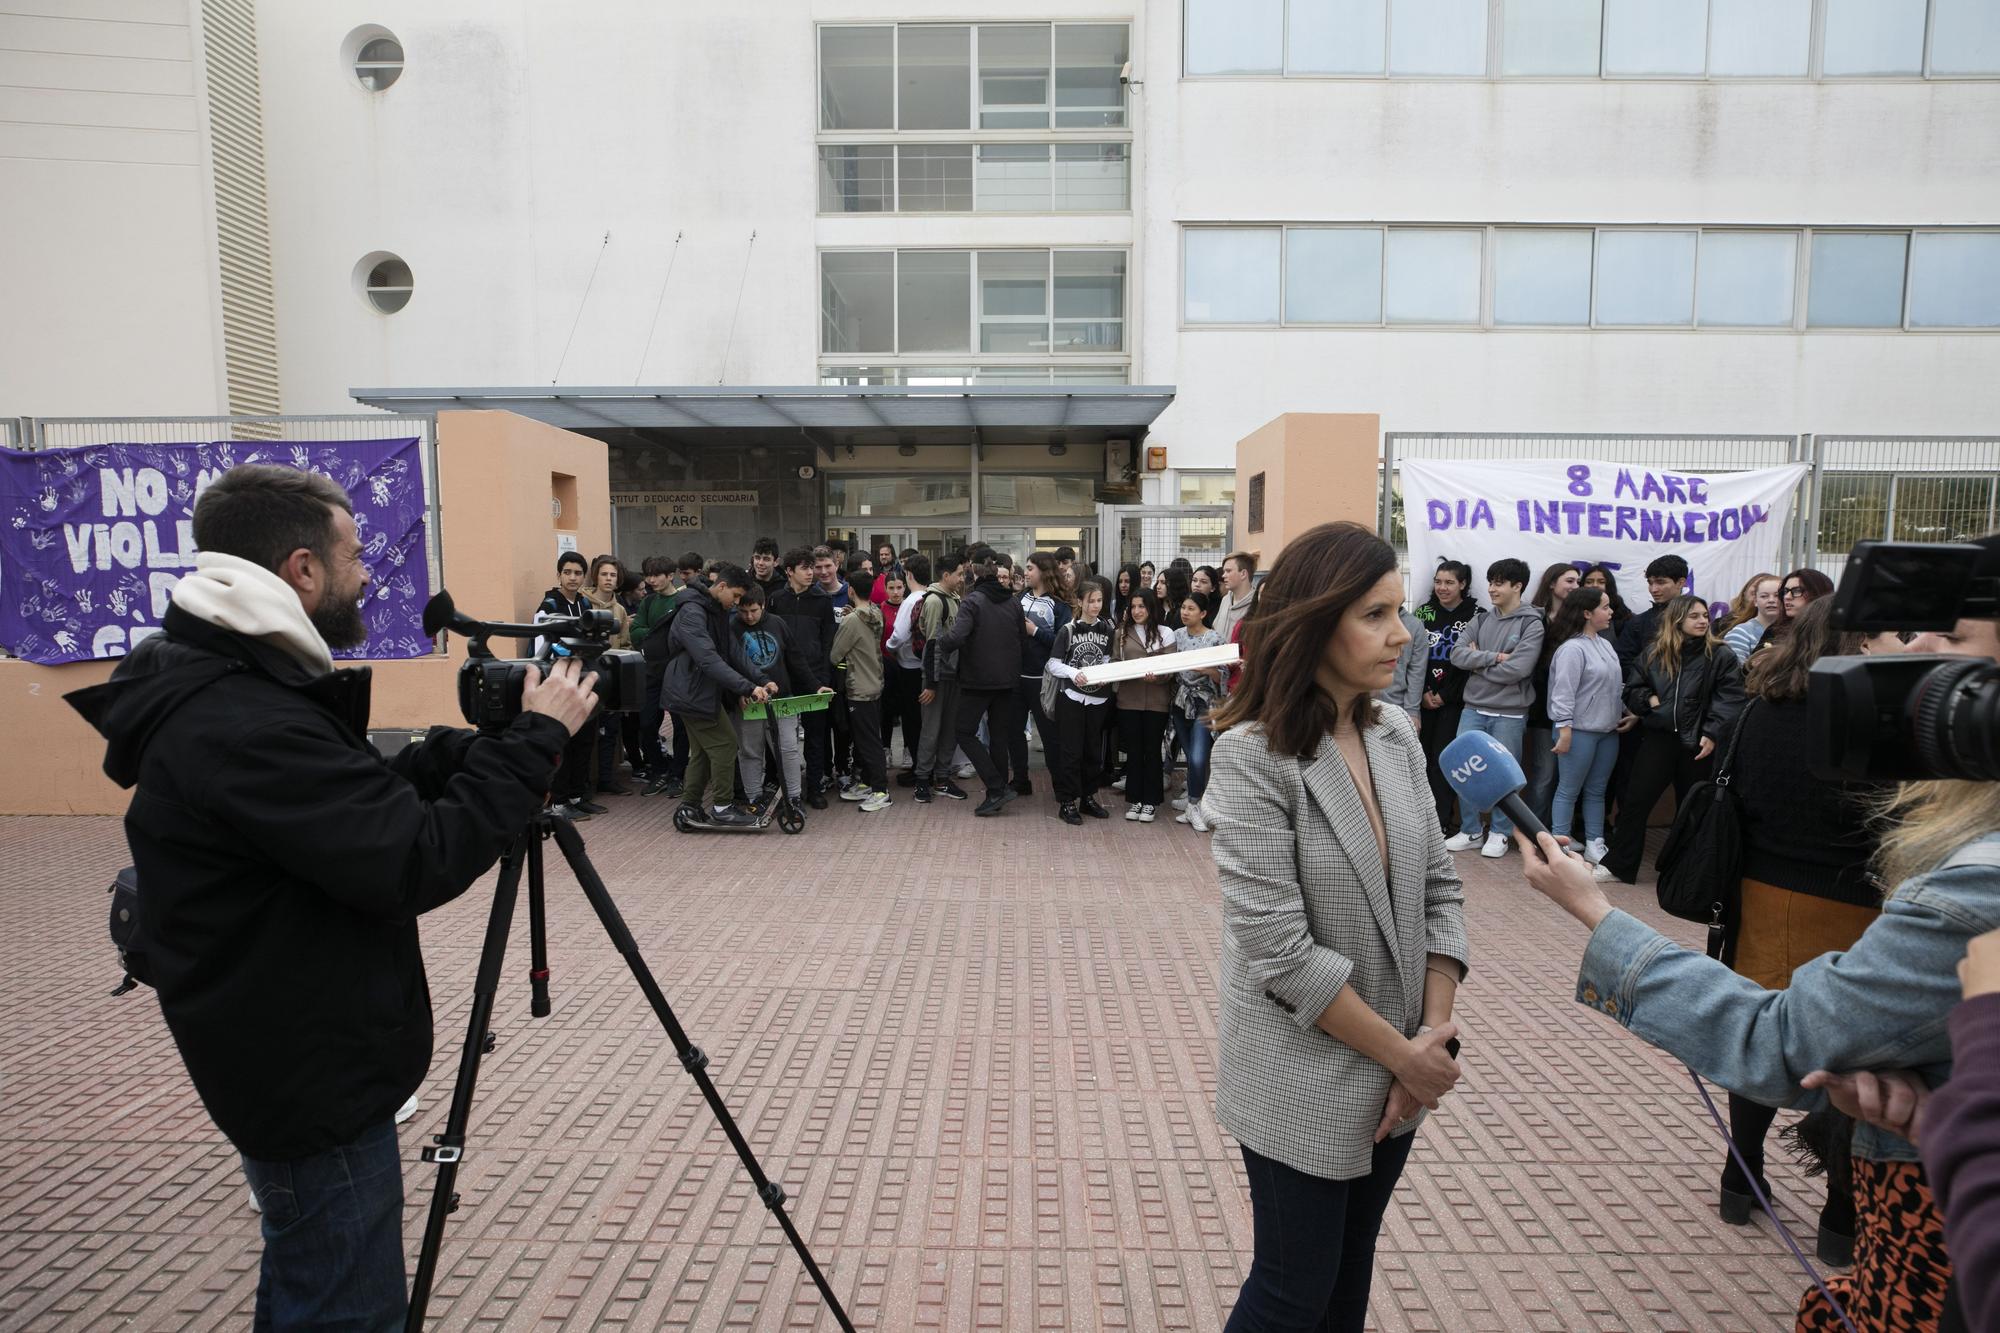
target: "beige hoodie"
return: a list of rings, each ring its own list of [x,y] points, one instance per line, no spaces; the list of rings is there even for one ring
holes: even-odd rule
[[[329,647],[310,621],[295,589],[272,571],[240,558],[217,552],[198,552],[195,571],[178,582],[172,593],[172,603],[189,614],[224,629],[258,639],[279,648],[320,674],[334,669]]]

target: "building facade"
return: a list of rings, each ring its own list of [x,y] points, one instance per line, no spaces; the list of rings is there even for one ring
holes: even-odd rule
[[[832,450],[784,430],[721,447],[608,424],[616,488],[769,487],[753,521],[799,539],[824,530],[937,545],[977,526],[1012,546],[1091,536],[1099,501],[1226,501],[1237,440],[1284,411],[1376,412],[1387,431],[1968,436],[2000,431],[2000,9],[1986,0],[1078,0],[1055,7],[809,0],[705,6],[610,0],[587,6],[111,0],[85,6],[0,3],[0,174],[9,184],[7,261],[23,300],[1,334],[0,414],[75,415],[255,409],[263,355],[283,412],[348,411],[357,386],[1172,385],[1146,443],[1166,450],[1161,471],[1105,442],[1006,446],[897,434],[898,444]],[[1951,484],[1946,528],[1990,525],[1996,480],[1978,469]],[[256,98],[259,154],[244,148],[245,88]]]

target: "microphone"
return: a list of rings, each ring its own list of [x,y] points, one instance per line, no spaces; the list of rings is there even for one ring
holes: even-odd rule
[[[1459,735],[1439,754],[1438,765],[1459,799],[1483,811],[1497,809],[1533,840],[1549,831],[1518,796],[1527,781],[1519,762],[1498,739],[1484,732],[1471,732]]]

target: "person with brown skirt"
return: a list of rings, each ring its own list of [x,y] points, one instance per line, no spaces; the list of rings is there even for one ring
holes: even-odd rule
[[[1867,825],[1868,801],[1875,789],[1821,779],[1800,765],[1799,756],[1812,750],[1814,732],[1806,703],[1809,668],[1822,656],[1855,652],[1859,644],[1831,629],[1829,599],[1809,606],[1796,620],[1793,631],[1755,659],[1748,675],[1748,698],[1733,744],[1730,781],[1742,814],[1743,857],[1739,904],[1727,954],[1735,972],[1772,991],[1787,988],[1794,970],[1815,957],[1850,948],[1879,914],[1884,889],[1868,869],[1878,846]],[[1818,1222],[1818,1255],[1824,1263],[1843,1267],[1853,1261],[1854,1203],[1843,1152],[1829,1162],[1827,1197]],[[1763,1188],[1764,1140],[1777,1114],[1773,1108],[1731,1092],[1728,1100],[1731,1137]],[[1756,1206],[1749,1182],[1734,1156],[1727,1157],[1719,1188],[1723,1221],[1747,1225]],[[1836,1139],[1851,1128],[1843,1121],[1825,1139]]]

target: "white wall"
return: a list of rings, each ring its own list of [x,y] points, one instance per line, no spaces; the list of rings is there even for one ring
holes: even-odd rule
[[[187,0],[0,0],[0,261],[6,276],[0,306],[0,415],[202,414],[222,410],[225,400],[196,33]]]

